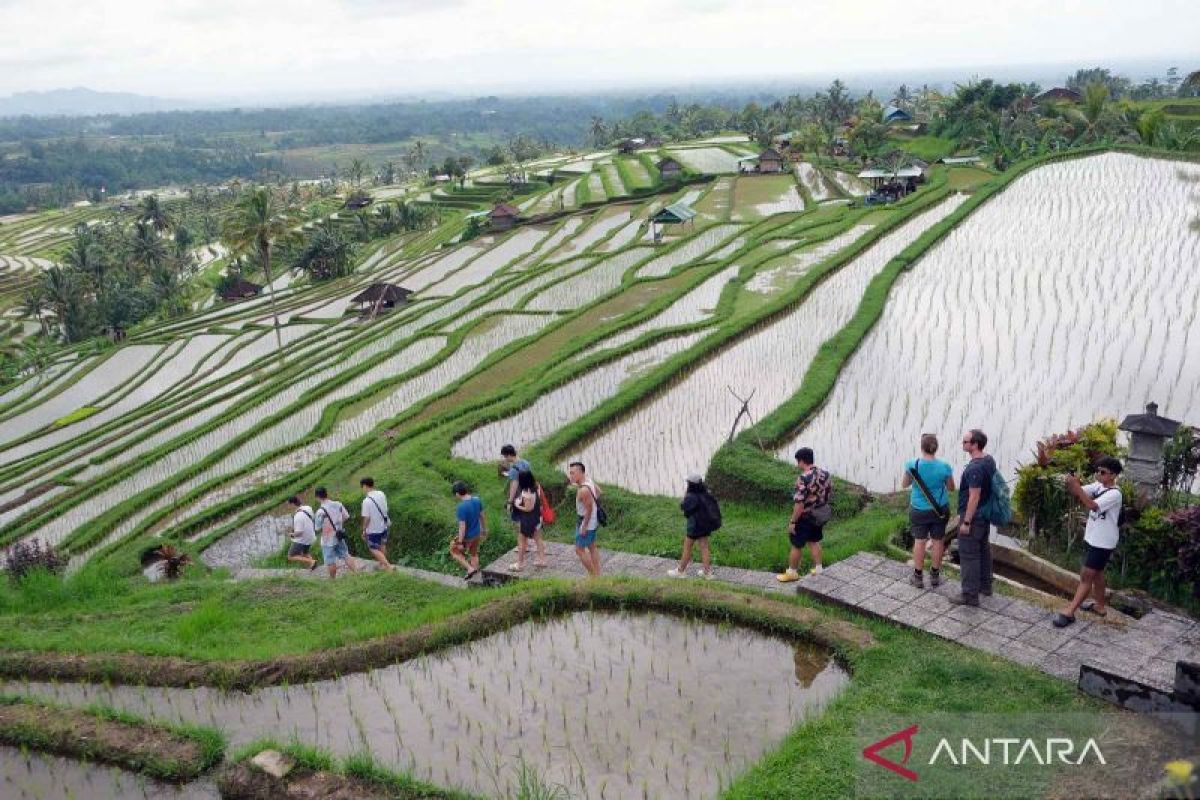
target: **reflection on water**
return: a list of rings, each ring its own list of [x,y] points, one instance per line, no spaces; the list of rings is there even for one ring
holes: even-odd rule
[[[178,786],[153,780],[115,767],[87,763],[51,755],[0,746],[0,797],[4,800],[132,800],[139,797],[145,800],[217,800],[218,794],[215,785],[206,780]]]
[[[231,694],[205,688],[193,690],[38,684],[0,686],[0,692],[27,691],[70,703],[101,702],[148,717],[212,725],[224,729],[234,748],[259,737],[292,738],[346,755],[367,750],[386,766],[410,770],[417,778],[491,795],[507,792],[521,758],[549,781],[567,786],[574,798],[710,797],[775,745],[799,722],[818,711],[847,684],[848,676],[821,648],[791,644],[737,627],[694,622],[666,616],[580,613],[543,622],[526,623],[471,644],[397,665],[335,680]]]

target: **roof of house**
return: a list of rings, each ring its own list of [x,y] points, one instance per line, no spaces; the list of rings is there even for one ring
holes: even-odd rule
[[[940,162],[947,165],[964,164],[981,162],[982,158],[976,154],[972,156],[964,156],[944,157],[940,159]]]
[[[682,164],[674,158],[668,157],[664,157],[658,161],[657,166],[660,170],[671,168],[683,170]]]
[[[1181,422],[1157,415],[1158,407],[1156,403],[1151,402],[1146,407],[1146,413],[1126,416],[1119,426],[1121,430],[1133,433],[1141,433],[1164,437],[1172,437],[1181,425]]]
[[[778,150],[772,147],[768,147],[759,154],[759,160],[777,160],[782,161],[784,157]]]
[[[912,115],[906,110],[894,105],[889,105],[883,112],[883,120],[886,122],[896,121],[897,120],[908,121],[912,120]]]
[[[682,202],[678,202],[667,206],[654,215],[653,221],[663,223],[680,223],[688,221],[696,217],[698,212],[690,206]]]
[[[909,165],[898,169],[894,172],[885,168],[870,168],[862,171],[858,174],[858,178],[867,179],[892,178],[912,178],[919,177],[924,173],[920,167],[913,165]]]
[[[348,209],[360,209],[370,205],[373,203],[373,198],[364,194],[365,195],[350,196],[344,203],[344,207]]]
[[[1051,101],[1058,101],[1081,102],[1082,98],[1081,94],[1074,90],[1063,87],[1055,87],[1041,93],[1033,98],[1034,102]]]
[[[355,303],[376,303],[381,301],[385,303],[391,303],[404,302],[412,291],[394,284],[386,283],[374,283],[349,301]]]
[[[498,203],[487,215],[493,219],[507,217],[516,218],[520,216],[520,210],[508,203]]]
[[[258,294],[262,290],[263,286],[240,278],[224,288],[220,294],[221,298],[226,300],[239,299]]]

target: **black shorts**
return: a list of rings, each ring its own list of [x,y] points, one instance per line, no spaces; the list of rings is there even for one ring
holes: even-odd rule
[[[939,516],[936,511],[911,508],[909,515],[911,532],[914,539],[926,539],[941,540],[945,537],[946,520]]]
[[[1110,559],[1114,549],[1099,548],[1085,543],[1086,549],[1083,562],[1083,566],[1097,571],[1103,571]]]
[[[312,546],[311,544],[303,544],[292,542],[288,550],[288,557],[292,557],[302,555],[308,555]]]
[[[695,541],[707,538],[711,535],[712,531],[687,531],[685,535],[689,539]]]
[[[809,543],[818,542],[822,541],[823,537],[823,526],[815,524],[808,515],[803,515],[795,526],[795,533],[789,533],[789,541],[793,547],[800,548]]]

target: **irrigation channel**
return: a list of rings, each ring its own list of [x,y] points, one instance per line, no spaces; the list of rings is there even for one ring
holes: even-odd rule
[[[233,749],[261,737],[296,740],[343,755],[369,752],[382,764],[438,784],[493,796],[511,791],[521,759],[549,781],[564,785],[574,798],[710,797],[780,742],[795,725],[820,711],[848,684],[848,674],[820,646],[787,642],[744,629],[659,615],[581,612],[541,622],[528,622],[475,642],[386,668],[325,681],[235,694],[209,688],[185,689],[13,682],[0,686],[2,692],[35,695],[74,706],[97,702],[154,720],[208,725],[224,730]],[[41,771],[4,759],[0,781],[54,779],[54,771]]]

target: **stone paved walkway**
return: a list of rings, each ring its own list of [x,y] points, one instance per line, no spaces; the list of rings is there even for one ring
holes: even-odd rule
[[[981,607],[953,606],[948,599],[961,591],[959,582],[947,578],[937,590],[919,589],[908,583],[911,567],[872,553],[860,553],[826,568],[820,575],[806,575],[795,587],[778,583],[772,573],[718,566],[713,570],[717,581],[777,592],[800,591],[828,602],[1000,656],[1073,682],[1080,681],[1081,667],[1098,670],[1168,697],[1175,687],[1176,661],[1200,661],[1200,624],[1186,617],[1155,611],[1122,628],[1085,613],[1070,627],[1056,630],[1050,623],[1052,614],[1039,605],[1000,595],[982,598]],[[548,567],[534,570],[531,561],[518,577],[507,570],[515,560],[515,550],[483,569],[485,578],[494,582],[520,577],[583,577],[585,573],[571,545],[547,542]],[[676,562],[670,559],[601,550],[603,574],[663,579]]]
[[[290,578],[306,580],[328,580],[328,570],[321,565],[314,571],[302,568],[256,568],[244,567],[233,570],[233,579],[238,581],[275,578]],[[396,573],[411,577],[434,582],[453,588],[466,588],[470,586],[462,578],[447,574],[413,568],[401,565],[395,565]],[[359,559],[356,563],[360,572],[378,572],[378,564]],[[356,575],[340,569],[338,580],[353,579]]]

